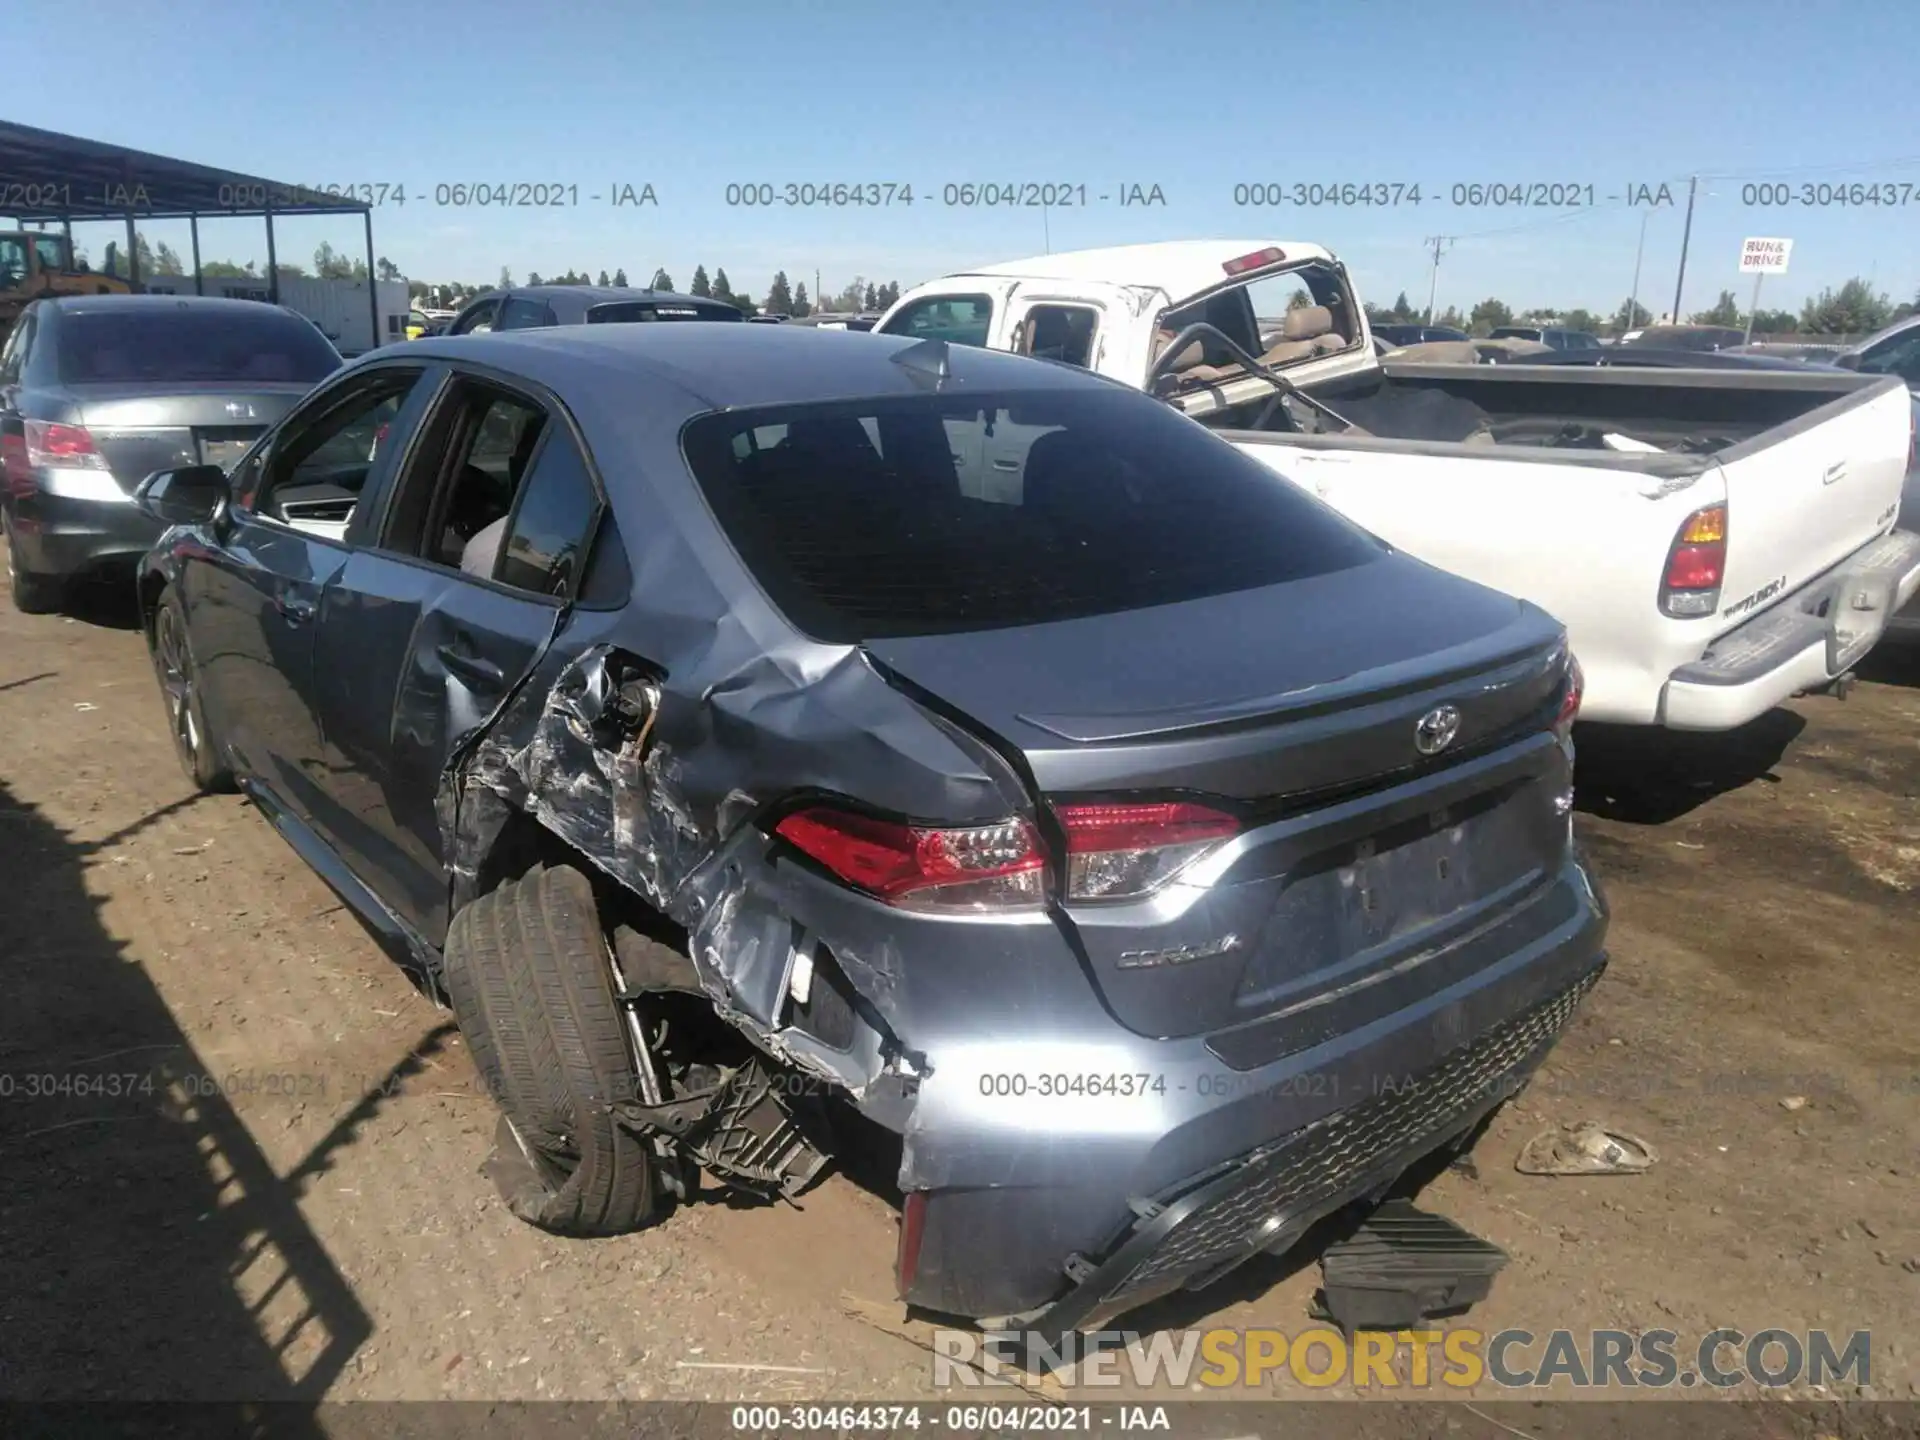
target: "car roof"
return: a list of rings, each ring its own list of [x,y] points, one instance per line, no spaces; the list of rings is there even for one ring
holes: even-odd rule
[[[1101,281],[1160,290],[1175,302],[1216,289],[1234,279],[1223,267],[1227,261],[1270,248],[1282,250],[1287,264],[1310,260],[1331,260],[1330,252],[1311,244],[1267,239],[1212,239],[1140,244],[1060,252],[961,271],[943,278],[949,281],[971,275],[1060,280]]]
[[[1920,312],[1894,322],[1869,336],[1840,353],[1855,354],[1860,353],[1888,338],[1920,325]]]
[[[520,286],[504,292],[495,292],[496,296],[504,294],[516,297],[549,300],[556,298],[581,298],[589,305],[612,301],[662,302],[687,304],[728,303],[671,291],[611,286],[591,286],[556,284],[534,286]]]
[[[938,382],[945,392],[1060,389],[1137,391],[1082,369],[980,348],[873,334],[823,331],[815,327],[696,324],[541,327],[466,336],[433,336],[406,344],[405,359],[438,358],[500,368],[568,395],[578,387],[591,395],[598,390],[629,410],[634,402],[625,381],[637,375],[675,386],[690,399],[685,411],[794,404],[924,393]],[[895,363],[894,356],[923,345],[930,359],[943,352],[950,375],[936,383],[927,369]],[[371,351],[365,361],[377,361],[393,349]]]

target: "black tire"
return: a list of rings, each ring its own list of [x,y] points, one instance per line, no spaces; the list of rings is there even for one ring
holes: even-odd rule
[[[616,1123],[607,1106],[638,1096],[624,1018],[613,993],[609,953],[590,883],[578,869],[539,867],[466,905],[451,923],[444,952],[448,994],[478,1070],[503,1111],[527,1164],[508,1154],[489,1167],[516,1215],[555,1234],[585,1237],[624,1234],[644,1225],[655,1210],[652,1162],[647,1143]]]
[[[59,611],[66,597],[65,586],[58,578],[27,571],[16,558],[16,547],[9,527],[6,538],[7,542],[10,594],[15,610],[27,614],[47,614]]]
[[[187,778],[202,794],[233,790],[234,778],[205,720],[183,607],[170,584],[161,591],[153,621],[150,654],[166,708],[173,748]]]

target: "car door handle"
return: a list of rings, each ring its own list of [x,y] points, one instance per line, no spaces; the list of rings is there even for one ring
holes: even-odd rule
[[[504,671],[497,663],[463,650],[451,642],[436,646],[436,653],[449,671],[474,684],[498,686],[504,682]]]
[[[300,597],[286,594],[276,596],[275,605],[278,612],[289,624],[300,625],[313,618],[317,608],[314,601]]]

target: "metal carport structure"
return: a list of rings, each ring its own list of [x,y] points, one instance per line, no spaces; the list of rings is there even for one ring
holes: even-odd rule
[[[283,184],[250,175],[0,120],[0,215],[11,215],[18,226],[61,223],[70,243],[72,222],[125,220],[129,283],[139,286],[136,222],[187,219],[191,228],[195,293],[204,293],[199,244],[199,219],[263,217],[266,221],[268,298],[277,304],[279,287],[274,221],[277,216],[359,215],[363,218],[373,343],[380,344],[378,288],[370,203],[306,186]]]

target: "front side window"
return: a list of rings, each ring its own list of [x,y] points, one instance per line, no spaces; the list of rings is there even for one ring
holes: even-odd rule
[[[452,334],[469,334],[486,333],[494,328],[495,318],[499,308],[499,302],[495,300],[478,304],[459,319],[451,328]]]
[[[1144,395],[1073,390],[973,396],[930,395],[715,413],[692,422],[684,440],[689,466],[725,533],[758,583],[800,629],[832,643],[1041,623],[1174,603],[1282,583],[1370,562],[1386,552],[1377,542],[1220,438]]]
[[[310,520],[339,525],[349,520],[387,433],[422,374],[417,370],[382,373],[333,402],[310,419],[294,418],[272,442],[263,468],[256,459],[236,472],[233,483],[241,504],[292,525]]]
[[[494,576],[514,498],[547,424],[546,412],[531,399],[478,381],[463,381],[437,412],[412,455],[389,510],[383,547],[488,580]]]
[[[38,266],[43,272],[59,272],[65,270],[68,264],[66,248],[61,238],[53,235],[36,235],[34,241]]]
[[[927,296],[907,305],[885,325],[883,333],[921,340],[933,340],[984,348],[989,343],[994,301],[987,295]]]
[[[1920,383],[1920,326],[1916,326],[1900,334],[1890,337],[1863,355],[1857,368],[1861,373],[1898,375],[1912,384]]]

